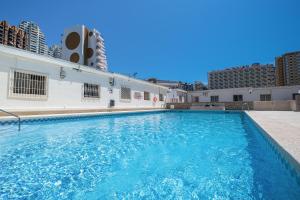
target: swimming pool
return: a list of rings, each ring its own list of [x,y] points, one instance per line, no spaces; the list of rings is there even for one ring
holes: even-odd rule
[[[21,133],[16,132],[16,125],[0,125],[0,199],[152,199],[291,199],[300,199],[300,189],[299,180],[290,168],[270,143],[248,118],[243,112],[204,112],[174,111],[163,112],[92,117],[30,122],[23,123]]]

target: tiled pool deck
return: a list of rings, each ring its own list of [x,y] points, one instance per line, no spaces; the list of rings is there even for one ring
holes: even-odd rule
[[[300,165],[300,112],[284,111],[247,111],[247,113],[266,133],[282,148]]]

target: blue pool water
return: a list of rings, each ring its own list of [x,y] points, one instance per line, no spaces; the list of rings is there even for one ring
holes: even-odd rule
[[[16,132],[16,125],[0,125],[0,199],[244,199],[300,199],[300,188],[299,181],[270,144],[243,113],[207,112],[158,112],[160,113],[137,114],[38,122],[29,122],[22,125],[21,133]]]

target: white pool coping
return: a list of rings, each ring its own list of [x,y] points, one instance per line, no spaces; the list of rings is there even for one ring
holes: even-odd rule
[[[47,114],[29,115],[20,115],[21,120],[34,119],[47,118],[66,117],[72,117],[76,116],[80,117],[87,116],[106,115],[126,114],[127,113],[134,113],[153,112],[166,111],[167,109],[149,109],[145,110],[135,110],[117,111],[110,111],[96,112],[92,112],[74,113],[56,114]],[[17,122],[17,118],[12,116],[1,116],[0,119],[0,121],[9,121],[16,120]]]
[[[258,124],[264,131],[272,139],[287,153],[294,159],[298,166],[300,166],[300,112],[286,111],[246,111],[246,114],[252,118],[256,124]]]

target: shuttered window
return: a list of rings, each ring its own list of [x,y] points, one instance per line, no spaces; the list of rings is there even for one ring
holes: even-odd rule
[[[130,100],[131,98],[131,89],[126,87],[121,87],[121,99],[126,100]]]

